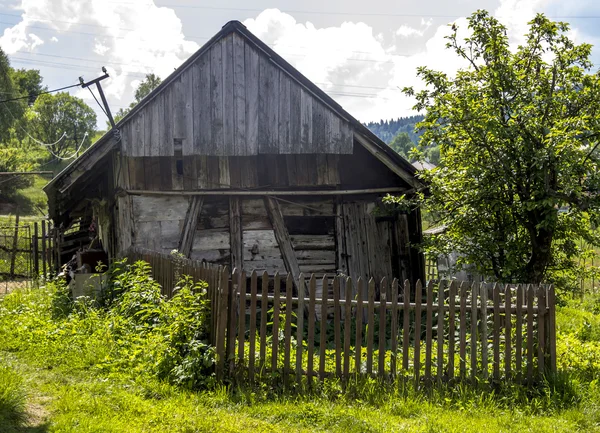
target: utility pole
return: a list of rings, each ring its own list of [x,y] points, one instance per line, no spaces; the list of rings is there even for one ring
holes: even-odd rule
[[[96,84],[97,88],[102,100],[104,107],[105,112],[113,129],[115,127],[115,123],[113,118],[108,104],[102,89],[100,82],[105,79],[109,77],[105,67],[102,67],[103,75],[88,82],[84,82],[83,77],[79,77],[82,88],[86,88],[92,85],[92,84]]]

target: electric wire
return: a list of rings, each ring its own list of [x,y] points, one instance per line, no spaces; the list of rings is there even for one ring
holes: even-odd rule
[[[80,84],[75,84],[73,85],[67,86],[56,89],[41,92],[34,94],[30,94],[26,96],[18,97],[2,100],[0,100],[0,103],[4,103],[11,102],[24,99],[28,99],[34,96],[36,96],[57,92],[71,88],[80,86]]]

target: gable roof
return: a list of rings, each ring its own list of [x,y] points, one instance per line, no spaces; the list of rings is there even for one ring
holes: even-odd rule
[[[414,188],[422,188],[422,184],[415,176],[416,170],[411,164],[399,155],[361,123],[347,112],[335,101],[281,57],[267,45],[254,35],[242,24],[238,21],[230,21],[213,37],[169,76],[117,123],[114,130],[109,131],[53,179],[44,189],[47,194],[65,190],[74,183],[81,173],[91,168],[101,159],[110,153],[119,143],[126,154],[135,148],[128,140],[128,134],[119,135],[120,130],[126,131],[140,113],[179,80],[184,73],[190,68],[216,44],[231,34],[240,36],[255,49],[267,57],[274,65],[282,70],[297,83],[321,105],[347,123],[350,130],[350,138],[355,140],[363,146],[390,169]],[[349,153],[346,147],[337,153]],[[137,154],[132,156],[145,156]]]

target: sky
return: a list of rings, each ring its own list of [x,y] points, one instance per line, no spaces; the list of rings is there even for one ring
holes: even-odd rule
[[[104,65],[111,77],[102,82],[111,110],[127,107],[132,100],[134,90],[148,72],[165,78],[231,20],[238,20],[362,122],[419,114],[411,110],[415,102],[400,91],[406,86],[423,87],[416,74],[417,67],[424,66],[451,74],[463,66],[455,54],[445,48],[445,37],[450,31],[449,24],[456,23],[460,34],[466,34],[466,17],[478,9],[486,9],[507,26],[511,44],[516,47],[522,40],[529,20],[539,11],[556,20],[571,23],[571,37],[576,41],[600,45],[600,0],[435,0],[404,1],[310,0],[296,1],[227,0],[0,0],[0,46],[8,55],[13,67],[39,69],[49,90],[77,83],[81,75],[86,81],[100,76]],[[106,128],[106,117],[87,89],[73,88],[70,93],[83,99],[97,112],[99,129]],[[600,48],[593,51],[593,62],[600,66]]]

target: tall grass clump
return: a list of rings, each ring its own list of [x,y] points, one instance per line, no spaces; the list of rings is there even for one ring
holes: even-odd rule
[[[25,402],[25,392],[23,386],[22,379],[13,368],[5,365],[0,365],[0,427],[5,431],[11,431],[22,425],[26,421]]]
[[[213,385],[214,351],[208,341],[209,303],[206,294],[206,283],[195,283],[189,278],[182,279],[173,297],[167,300],[161,293],[161,286],[152,278],[149,265],[143,262],[128,264],[124,261],[116,264],[110,272],[110,285],[103,299],[93,301],[88,298],[72,299],[62,280],[50,282],[44,287],[36,290],[14,292],[0,300],[0,349],[20,352],[43,367],[85,371],[90,370],[109,375],[125,375],[134,378],[151,376],[188,389],[203,389]]]

